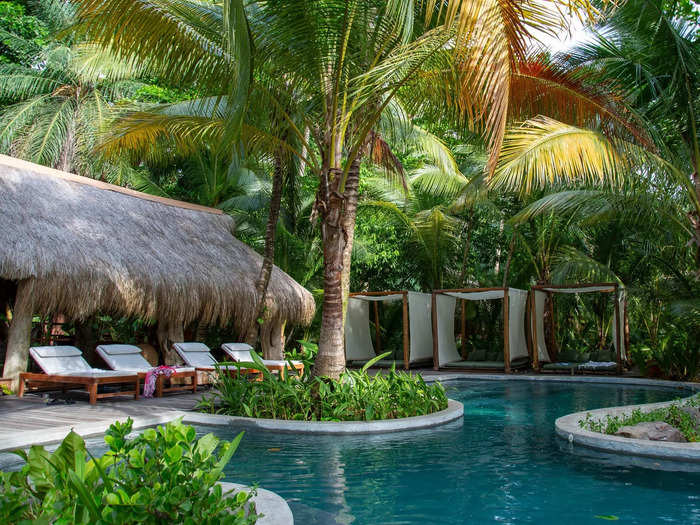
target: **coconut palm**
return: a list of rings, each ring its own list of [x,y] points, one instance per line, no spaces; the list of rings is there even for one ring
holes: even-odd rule
[[[697,112],[700,105],[699,62],[700,58],[696,25],[676,16],[676,3],[667,4],[653,0],[634,0],[626,3],[601,25],[597,27],[594,41],[573,51],[566,61],[571,69],[588,71],[591,84],[617,85],[621,103],[626,104],[646,122],[653,143],[591,122],[584,127],[541,117],[529,120],[507,132],[494,182],[498,186],[528,192],[537,188],[571,182],[620,185],[624,180],[642,177],[664,184],[663,179],[670,180],[684,194],[685,206],[691,206],[685,224],[696,247],[696,265],[700,268],[700,149]]]
[[[219,107],[226,112],[224,137],[237,139],[243,136],[247,127],[231,115],[241,115],[239,102],[249,94],[249,78],[244,73],[252,55],[270,75],[257,92],[268,93],[265,104],[276,107],[301,147],[295,147],[278,132],[257,134],[303,160],[319,182],[314,216],[320,220],[324,259],[324,296],[317,373],[337,376],[343,368],[343,285],[349,275],[360,161],[369,153],[375,127],[393,100],[399,98],[412,115],[422,111],[435,115],[454,117],[484,133],[493,165],[509,116],[509,100],[515,80],[525,84],[536,75],[517,75],[517,64],[526,58],[531,33],[535,30],[557,32],[571,20],[563,12],[579,14],[592,9],[584,0],[531,1],[459,0],[432,2],[362,0],[348,1],[273,0],[243,3],[227,0],[220,5],[188,0],[165,1],[82,0],[78,3],[83,32],[123,60],[142,61],[174,82],[195,84],[203,93],[219,96]],[[191,139],[205,137],[212,130],[207,123],[182,121],[168,129]],[[231,98],[231,104],[220,104],[224,95]],[[300,116],[301,124],[291,117],[291,112]],[[569,89],[568,105],[575,92]]]
[[[35,49],[35,54],[25,63],[0,64],[0,99],[12,102],[0,112],[0,151],[35,162],[63,170],[119,183],[124,181],[132,171],[127,163],[118,160],[112,163],[103,163],[93,155],[98,135],[108,120],[109,106],[115,101],[134,91],[139,84],[127,81],[139,72],[139,68],[125,68],[96,49],[82,46],[67,38],[51,42],[42,48],[27,42],[27,49]],[[54,30],[65,28],[72,21],[72,11],[68,4],[45,2],[44,9],[51,9],[53,21],[61,25]],[[85,68],[87,63],[100,64],[100,67]],[[15,41],[22,37],[15,34]]]

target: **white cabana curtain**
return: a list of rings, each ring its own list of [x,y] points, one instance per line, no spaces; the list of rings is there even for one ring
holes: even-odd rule
[[[345,343],[346,361],[361,360],[367,360],[375,357],[375,353],[370,334],[369,317],[369,303],[365,300],[359,298],[351,297],[348,300],[345,324]]]
[[[492,290],[468,292],[447,292],[436,295],[436,299],[438,334],[438,366],[442,366],[446,363],[463,360],[457,349],[454,334],[454,319],[457,299],[461,299],[473,301],[503,299],[504,295],[504,289]],[[525,326],[525,315],[527,307],[528,291],[512,288],[508,288],[509,306],[508,310],[509,318],[509,345],[511,362],[516,358],[528,356],[527,341]]]
[[[373,296],[357,295],[348,298],[345,326],[345,339],[346,361],[366,361],[376,356],[370,333],[370,316],[369,301],[393,302],[403,300],[403,294]],[[409,334],[409,363],[432,358],[432,340],[431,294],[415,292],[408,292]]]
[[[538,355],[538,359],[540,363],[547,363],[552,361],[548,353],[545,340],[544,329],[544,321],[543,323],[545,303],[547,294],[545,292],[538,290],[533,290],[535,301],[535,310],[534,314],[536,326],[536,344]]]
[[[454,321],[456,302],[456,298],[451,295],[436,294],[436,301],[437,329],[438,356],[438,367],[442,366],[446,363],[460,361],[462,358],[456,348],[456,341],[454,335]]]
[[[432,359],[433,355],[433,345],[432,322],[431,304],[432,294],[416,292],[408,292],[408,300],[410,336],[410,363],[427,359]]]
[[[528,292],[524,290],[508,288],[509,306],[508,310],[509,316],[509,348],[511,361],[517,358],[528,357],[527,338],[525,328],[525,316],[527,308],[527,304]]]

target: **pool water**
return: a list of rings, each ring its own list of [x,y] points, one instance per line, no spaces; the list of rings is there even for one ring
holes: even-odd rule
[[[563,451],[568,445],[555,438],[554,422],[557,417],[576,411],[610,406],[665,401],[685,395],[682,391],[574,383],[476,381],[466,380],[448,384],[449,396],[464,403],[464,419],[438,428],[376,436],[315,436],[248,431],[226,472],[227,480],[258,485],[277,492],[290,503],[297,525],[370,524],[478,524],[483,523],[600,524],[612,521],[627,524],[673,523],[700,524],[700,473],[655,471],[603,457],[584,457]],[[238,430],[200,427],[200,431],[211,431],[230,440]]]

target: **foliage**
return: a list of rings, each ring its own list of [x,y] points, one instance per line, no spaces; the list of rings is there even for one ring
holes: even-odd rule
[[[0,63],[27,63],[44,43],[48,33],[47,24],[38,17],[28,14],[24,5],[14,1],[1,1],[0,6]]]
[[[206,523],[253,524],[258,517],[254,512],[246,517],[246,509],[251,496],[243,491],[227,498],[217,483],[223,476],[222,471],[233,455],[242,437],[241,433],[231,442],[220,442],[212,433],[196,439],[195,429],[178,421],[153,429],[148,429],[138,436],[129,438],[134,423],[129,419],[124,423],[115,422],[104,437],[109,449],[102,457],[92,457],[80,436],[72,431],[52,454],[40,446],[32,446],[28,452],[16,452],[26,463],[19,472],[1,472],[0,520],[4,523],[59,523],[94,524],[163,523],[164,518],[173,523]]]
[[[312,377],[307,366],[303,378],[288,373],[284,379],[268,372],[257,354],[253,353],[254,362],[238,364],[243,367],[255,368],[263,372],[264,378],[260,381],[248,381],[233,377],[224,370],[217,370],[216,391],[202,402],[198,408],[206,412],[249,417],[313,421],[370,421],[384,419],[395,419],[428,414],[447,408],[447,401],[445,391],[441,384],[427,385],[420,375],[398,372],[393,367],[387,375],[379,373],[371,375],[366,372],[372,361],[359,371],[347,370],[336,380],[324,377]],[[305,344],[310,350],[315,347]],[[388,353],[377,358],[384,358]]]
[[[668,406],[644,412],[640,409],[635,409],[631,413],[619,416],[606,416],[602,419],[595,419],[588,413],[584,419],[579,421],[579,426],[590,431],[608,434],[615,434],[622,426],[630,426],[645,422],[663,421],[679,430],[688,442],[700,442],[700,427],[694,417],[689,413],[683,410],[682,407],[697,407],[700,403],[700,397],[697,396],[683,403],[675,403]]]

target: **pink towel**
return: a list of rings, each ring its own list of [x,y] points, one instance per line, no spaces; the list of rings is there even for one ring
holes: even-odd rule
[[[159,366],[154,368],[153,368],[147,372],[144,384],[143,397],[148,398],[153,397],[153,393],[155,392],[156,384],[158,376],[162,375],[168,378],[174,373],[176,372],[176,368],[172,366]]]

